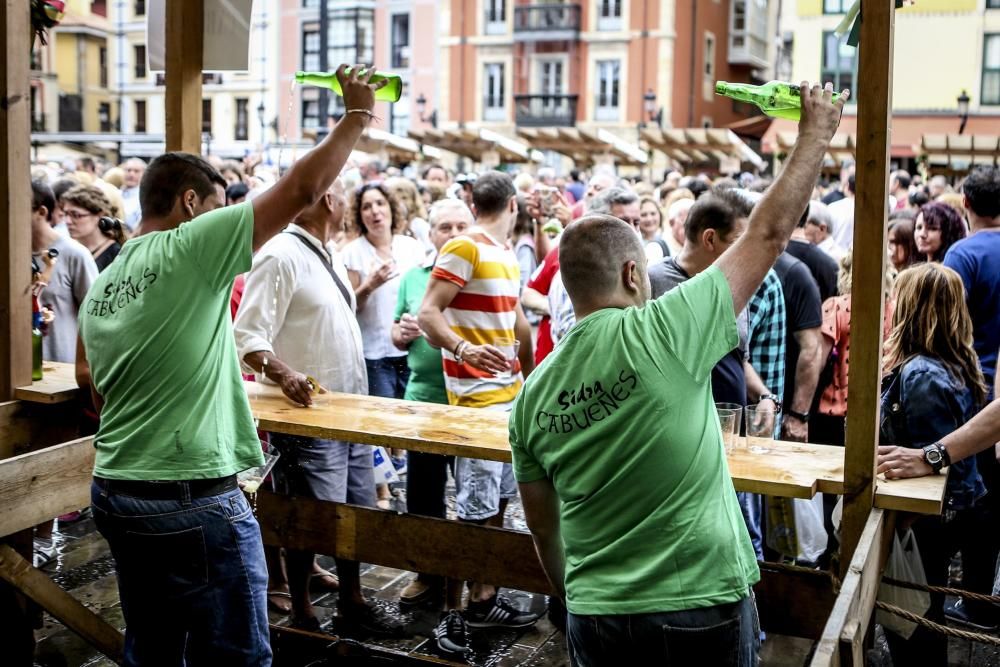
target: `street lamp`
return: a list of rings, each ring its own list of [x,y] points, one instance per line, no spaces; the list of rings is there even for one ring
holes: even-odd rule
[[[438,119],[436,110],[433,110],[430,115],[425,117],[425,113],[427,104],[427,99],[422,93],[417,96],[416,103],[417,109],[421,122],[428,123],[430,124],[432,128],[437,128]]]
[[[266,143],[266,107],[262,98],[256,109],[258,114],[261,131],[260,141],[262,148]]]
[[[968,120],[970,98],[965,90],[963,89],[960,95],[957,99],[958,111],[960,117],[960,121],[959,135],[963,134],[965,128]]]

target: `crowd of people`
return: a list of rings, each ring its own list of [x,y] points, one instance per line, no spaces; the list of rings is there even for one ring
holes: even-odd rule
[[[456,173],[437,163],[403,171],[350,153],[371,115],[373,83],[342,74],[347,113],[329,137],[279,178],[258,162],[215,162],[179,152],[105,168],[92,161],[38,166],[33,174],[32,249],[39,256],[54,248],[59,256],[39,303],[53,315],[43,338],[46,360],[76,363],[78,381],[92,399],[82,410],[81,432],[97,433],[92,512],[115,557],[126,620],[127,663],[187,653],[229,664],[268,664],[267,606],[291,615],[293,626],[319,630],[310,591],[336,590],[343,627],[392,638],[405,633],[398,620],[362,594],[358,563],[338,558],[335,575],[319,567],[312,552],[265,550],[234,473],[260,463],[262,448],[281,453],[272,481],[278,492],[388,509],[393,491],[372,476],[372,447],[337,440],[255,433],[240,373],[277,386],[295,404],[311,406],[319,389],[509,412],[513,464],[393,450],[393,464],[406,474],[407,511],[445,519],[447,480],[454,477],[458,521],[502,527],[508,502],[519,494],[543,565],[568,614],[567,636],[575,665],[610,664],[625,654],[640,662],[695,659],[712,664],[755,665],[760,636],[752,594],[760,558],[826,567],[838,549],[833,497],[825,500],[826,550],[806,555],[762,497],[732,491],[714,405],[723,402],[772,410],[780,439],[843,446],[848,407],[855,178],[851,165],[828,183],[819,168],[844,106],[822,88],[805,89],[799,141],[774,182],[748,174],[732,178],[668,171],[658,184],[619,178],[611,170]],[[951,556],[961,551],[965,588],[990,593],[1000,539],[989,530],[1000,510],[996,453],[972,418],[992,400],[1000,329],[1000,170],[986,166],[954,184],[937,175],[926,183],[900,169],[891,173],[884,323],[887,361],[879,471],[890,477],[929,474],[950,464],[945,514],[913,522],[929,583],[946,584]],[[470,628],[527,627],[539,616],[518,608],[490,582],[460,582],[418,572],[401,594],[400,605],[440,604],[436,646],[449,655],[467,651]],[[944,664],[944,641],[919,631],[907,641],[893,639],[893,651]],[[996,607],[959,604],[947,616],[980,628],[996,627]],[[51,524],[36,529],[36,564],[43,564],[52,549]],[[944,619],[943,598],[935,597],[928,618]]]

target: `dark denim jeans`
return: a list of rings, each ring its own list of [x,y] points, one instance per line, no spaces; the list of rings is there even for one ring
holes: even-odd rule
[[[569,613],[567,631],[572,665],[576,667],[593,667],[627,665],[666,665],[682,667],[697,665],[716,667],[755,667],[758,663],[760,640],[759,623],[754,599],[751,591],[747,598],[735,603],[673,612],[627,615],[582,616]]]
[[[387,357],[380,359],[365,359],[369,386],[369,395],[388,398],[403,398],[410,373],[406,355],[397,357]]]
[[[116,564],[120,597],[126,624],[125,666],[182,666],[217,665],[267,667],[271,662],[266,596],[268,579],[259,527],[240,489],[214,496],[180,500],[146,500],[119,493],[109,493],[93,483],[92,504],[96,525],[109,544]]]

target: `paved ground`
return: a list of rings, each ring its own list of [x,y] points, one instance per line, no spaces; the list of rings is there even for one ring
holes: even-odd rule
[[[115,581],[113,563],[106,545],[89,518],[56,531],[58,555],[45,569],[54,580],[116,627],[124,626]],[[521,631],[490,630],[474,633],[471,665],[492,667],[568,665],[563,636],[544,616],[534,627]],[[414,635],[412,639],[378,643],[384,647],[415,654],[435,654],[430,636],[438,614],[429,608],[401,615],[396,604],[399,592],[409,580],[409,573],[377,566],[364,566],[362,579],[366,594],[402,618]],[[36,634],[39,644],[37,664],[47,667],[108,666],[113,664],[52,618],[46,616],[44,627]],[[795,638],[772,636],[764,644],[761,664],[766,667],[798,667],[807,664],[812,642]],[[1000,652],[995,648],[953,639],[950,646],[949,667],[1000,667]],[[337,632],[334,595],[317,598],[318,610],[326,631]],[[301,667],[313,659],[289,648],[276,654],[275,664],[279,667]],[[520,607],[542,610],[545,604],[544,597],[515,591],[506,591]],[[519,505],[512,503],[507,516],[507,526],[524,529],[523,513]],[[892,662],[877,648],[868,664],[888,667]],[[288,620],[272,613],[272,622],[283,626]],[[396,502],[398,510],[405,508],[405,497],[401,492]],[[333,569],[329,558],[320,562]],[[357,664],[374,664],[367,659]]]

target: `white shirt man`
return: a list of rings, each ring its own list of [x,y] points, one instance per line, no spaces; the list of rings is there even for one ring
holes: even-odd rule
[[[134,231],[141,220],[141,209],[139,201],[139,187],[146,168],[145,162],[138,158],[131,158],[125,162],[124,167],[125,175],[121,193],[124,204],[124,222],[130,231]]]

